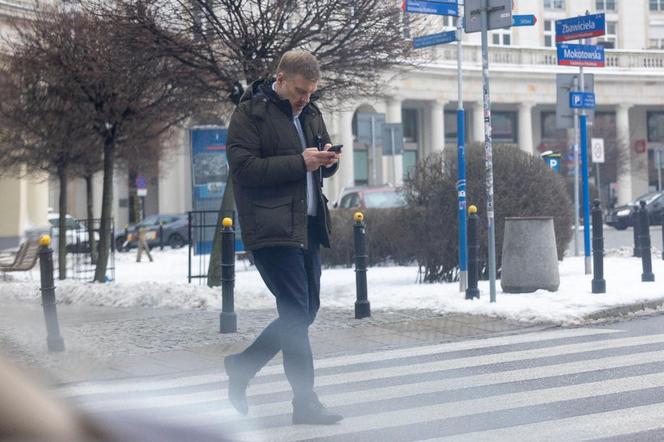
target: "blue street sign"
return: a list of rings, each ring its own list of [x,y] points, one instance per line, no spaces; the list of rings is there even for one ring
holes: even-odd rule
[[[570,108],[587,109],[595,109],[595,94],[591,92],[570,92]]]
[[[556,42],[581,39],[605,35],[605,13],[600,13],[569,18],[567,19],[556,20]]]
[[[550,154],[543,157],[546,163],[553,172],[557,174],[560,170],[561,156],[560,154]]]
[[[604,47],[592,45],[561,44],[557,46],[558,60],[558,65],[588,67],[605,67]]]
[[[459,8],[457,0],[429,0],[425,1],[415,0],[404,0],[403,8],[404,12],[430,14],[436,15],[459,16]]]
[[[442,44],[444,44],[456,41],[456,31],[450,31],[418,37],[413,38],[413,48],[417,49],[420,48]]]
[[[532,26],[536,24],[537,20],[537,18],[533,15],[513,15],[512,18],[512,26]]]

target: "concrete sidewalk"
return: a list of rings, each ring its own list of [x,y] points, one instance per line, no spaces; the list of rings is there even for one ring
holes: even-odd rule
[[[138,308],[122,308],[58,305],[59,323],[66,350],[61,353],[47,353],[45,324],[41,306],[29,303],[0,304],[0,352],[52,383],[63,383],[106,380],[145,376],[169,376],[223,370],[222,359],[224,355],[243,349],[277,314],[274,310],[238,310],[238,333],[219,334],[219,312]],[[427,310],[374,311],[371,318],[356,320],[352,310],[323,309],[311,329],[311,339],[315,357],[351,354],[384,349],[432,344],[463,339],[521,332],[551,327],[551,324],[527,324],[488,317],[458,314],[441,315]]]

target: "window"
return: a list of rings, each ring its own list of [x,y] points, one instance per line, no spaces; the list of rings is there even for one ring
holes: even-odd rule
[[[405,149],[403,152],[403,177],[405,181],[414,177],[418,159],[418,151],[416,150]]]
[[[352,193],[345,195],[341,200],[339,204],[340,209],[341,208],[353,208],[360,207],[360,201],[359,194],[357,193]]]
[[[566,140],[567,136],[567,131],[564,129],[558,129],[556,125],[556,111],[541,111],[541,134],[542,140],[552,141],[555,140]]]
[[[368,151],[365,149],[362,150],[358,149],[356,144],[356,148],[353,150],[354,170],[354,180],[356,185],[368,185],[368,177],[369,173],[368,168]]]
[[[650,0],[649,3],[649,7],[650,11],[656,11],[656,12],[660,11],[664,11],[664,0]]]
[[[492,31],[492,44],[499,46],[511,46],[511,29],[500,29],[498,30]]]
[[[565,0],[544,0],[544,8],[547,9],[561,10],[565,9]]]
[[[406,142],[417,142],[418,140],[419,128],[418,109],[413,109],[403,108],[402,111],[403,135]]]
[[[616,11],[616,5],[617,1],[615,0],[596,0],[596,10],[599,11]]]
[[[618,23],[614,21],[606,21],[606,32],[604,36],[597,38],[597,43],[605,48],[612,49],[616,48],[618,40],[617,33]]]
[[[493,139],[498,142],[511,143],[516,143],[517,139],[517,116],[516,112],[510,111],[496,111],[492,113],[492,129]]]
[[[648,48],[651,49],[664,49],[664,38],[660,39],[655,38],[651,38],[650,40],[649,38],[649,43]]]
[[[552,20],[544,20],[544,47],[555,47],[555,28]]]
[[[442,16],[443,20],[443,27],[448,28],[455,28],[457,27],[457,23],[458,17],[452,16]]]
[[[455,144],[456,146],[457,140],[457,111],[445,111],[444,116],[445,140],[446,143]],[[465,142],[468,143],[470,134],[469,136],[470,131],[468,130],[469,124],[468,120],[469,116],[468,112],[465,112],[466,118]]]
[[[647,132],[648,142],[664,143],[664,111],[658,111],[654,112],[647,112]]]

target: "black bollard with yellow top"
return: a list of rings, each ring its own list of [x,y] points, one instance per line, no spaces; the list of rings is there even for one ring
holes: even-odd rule
[[[235,233],[233,227],[233,220],[227,217],[222,220],[223,229],[221,235],[222,235],[221,274],[222,300],[222,311],[220,315],[220,333],[233,333],[237,331],[237,318],[234,309],[234,294],[235,272]]]
[[[55,291],[53,271],[53,251],[50,247],[51,243],[51,239],[49,235],[43,235],[39,240],[40,247],[39,251],[42,303],[45,319],[47,334],[47,346],[49,351],[54,352],[64,351],[64,341],[60,334],[56,308]]]
[[[479,223],[479,218],[477,214],[477,207],[471,204],[468,208],[469,217],[467,221],[468,255],[468,281],[465,298],[466,299],[480,298],[480,293],[478,288],[479,268],[479,237],[478,233]]]
[[[353,217],[355,222],[353,227],[354,233],[354,254],[356,278],[356,291],[355,314],[355,319],[360,319],[371,316],[370,308],[370,304],[368,300],[367,287],[367,265],[368,257],[366,249],[366,230],[364,220],[364,215],[360,212],[356,212]]]

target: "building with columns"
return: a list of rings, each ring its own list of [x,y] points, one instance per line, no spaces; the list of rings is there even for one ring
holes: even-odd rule
[[[556,128],[556,73],[578,73],[578,68],[558,66],[555,47],[555,20],[595,12],[606,12],[607,34],[591,42],[606,47],[606,67],[585,69],[593,75],[597,106],[588,137],[603,137],[607,148],[607,162],[601,166],[602,192],[615,196],[619,204],[660,186],[655,152],[664,146],[664,0],[532,0],[515,2],[515,14],[534,14],[538,18],[535,26],[492,31],[489,36],[490,85],[492,108],[493,143],[510,143],[535,156],[552,149],[563,154],[562,174],[571,170],[570,146],[573,142],[571,130]],[[383,95],[357,98],[342,109],[323,108],[333,142],[345,144],[340,171],[325,186],[331,201],[336,199],[344,187],[360,185],[402,184],[419,160],[434,152],[456,153],[457,67],[456,43],[420,50],[418,66],[389,73]],[[191,150],[189,127],[173,132],[169,141],[173,146],[173,152],[148,179],[148,194],[145,200],[145,213],[179,213],[192,209]],[[0,177],[0,248],[11,239],[16,240],[27,225],[43,223],[47,204],[54,206],[56,192],[52,189],[48,198],[43,197],[49,184],[42,180],[14,180]],[[464,107],[466,111],[466,144],[484,141],[480,35],[470,34],[463,37]],[[404,149],[395,155],[385,152],[377,134],[373,144],[366,141],[366,115],[389,124],[401,124]],[[122,226],[129,221],[129,176],[121,171],[116,176],[114,216],[117,225]],[[84,183],[73,182],[70,188],[70,214],[84,218]],[[427,17],[427,34],[455,29],[455,19],[451,17]],[[95,210],[99,210],[101,185],[98,180]]]

